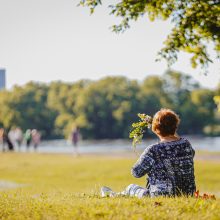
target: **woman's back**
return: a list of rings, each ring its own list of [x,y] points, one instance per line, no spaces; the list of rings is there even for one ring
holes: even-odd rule
[[[184,195],[193,195],[196,189],[195,184],[194,169],[194,165],[193,160],[195,152],[191,146],[188,140],[184,138],[180,138],[179,140],[167,142],[163,142],[149,146],[143,153],[138,161],[132,169],[132,174],[136,177],[140,177],[148,173],[148,183],[147,187],[149,191],[150,196],[169,195],[167,196]]]

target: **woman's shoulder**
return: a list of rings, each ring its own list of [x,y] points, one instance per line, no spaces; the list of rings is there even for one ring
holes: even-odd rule
[[[159,146],[159,143],[153,143],[155,144],[148,145],[145,149],[143,153],[144,154],[153,154],[155,150],[156,152]]]
[[[192,147],[191,142],[185,137],[181,137],[180,144],[185,145],[187,147],[193,148]]]
[[[166,142],[158,142],[150,145],[145,148],[145,151],[150,152],[148,151],[153,151],[157,150],[156,151],[161,148],[174,146],[179,145],[186,145],[191,146],[191,145],[190,141],[186,138],[185,137],[181,137],[177,140]]]

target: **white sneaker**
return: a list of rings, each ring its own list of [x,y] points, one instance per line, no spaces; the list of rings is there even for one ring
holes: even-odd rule
[[[104,186],[101,188],[101,197],[113,197],[117,194],[114,192],[113,192],[111,188]]]

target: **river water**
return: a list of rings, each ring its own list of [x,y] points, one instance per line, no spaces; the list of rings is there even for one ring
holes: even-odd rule
[[[79,153],[83,154],[84,153],[104,153],[109,154],[107,153],[128,152],[132,152],[133,148],[132,147],[132,140],[100,140],[88,141],[84,140],[79,142]],[[207,137],[195,136],[191,137],[189,136],[185,136],[191,143],[195,150],[214,151],[220,151],[220,137]],[[73,153],[74,151],[73,146],[65,140],[52,140],[50,141],[43,141],[38,148],[37,152],[44,153]],[[138,150],[141,151],[147,146],[154,143],[158,142],[158,139],[147,139],[142,142],[142,144],[137,146]],[[21,146],[21,152],[25,152],[26,150],[25,146]],[[32,147],[30,147],[30,151],[34,151]]]

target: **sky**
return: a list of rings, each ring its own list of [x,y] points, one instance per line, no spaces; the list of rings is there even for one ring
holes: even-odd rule
[[[119,75],[127,76],[128,78],[142,80],[147,76],[153,74],[162,75],[168,67],[166,61],[158,62],[155,61],[157,53],[163,45],[163,42],[168,34],[173,25],[166,21],[161,21],[151,22],[145,17],[141,18],[138,22],[132,23],[131,28],[123,34],[116,34],[110,31],[111,25],[117,24],[120,20],[109,15],[110,10],[104,5],[96,10],[95,14],[90,16],[88,8],[77,7],[79,0],[0,0],[0,68],[5,68],[7,76],[7,88],[12,88],[15,84],[22,85],[30,81],[50,82],[56,80],[61,80],[67,82],[72,82],[82,79],[99,79],[106,76]],[[172,68],[189,74],[196,78],[204,87],[215,88],[220,81],[220,63],[217,61],[210,65],[208,76],[201,74],[199,69],[195,70],[190,67],[189,55],[181,53],[178,61]],[[211,58],[215,56],[214,52],[210,49]],[[105,2],[116,2],[111,0]]]

